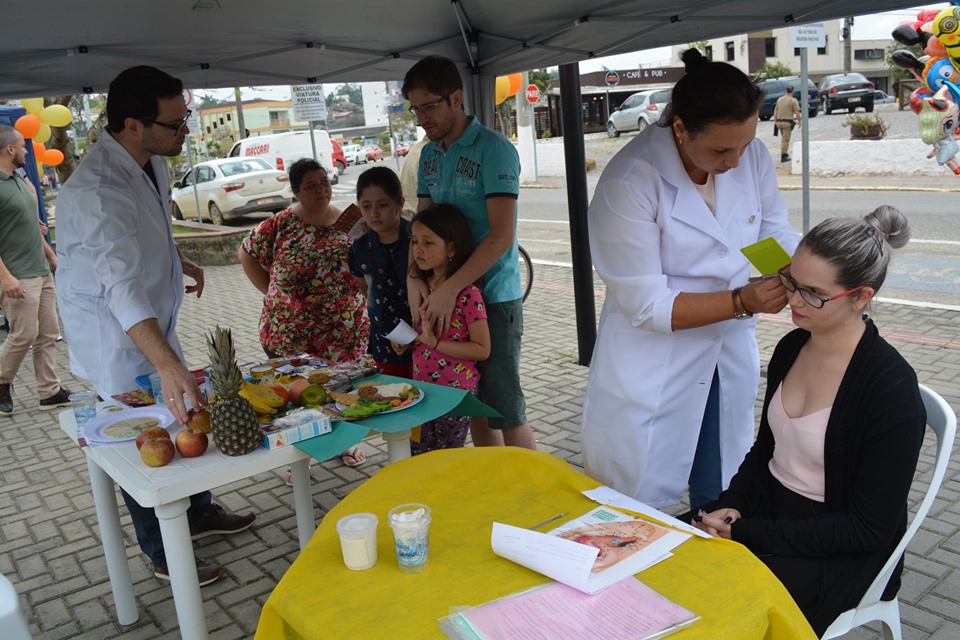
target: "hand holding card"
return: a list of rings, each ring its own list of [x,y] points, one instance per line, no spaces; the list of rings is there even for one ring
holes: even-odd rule
[[[768,237],[754,244],[742,248],[741,251],[751,264],[763,275],[771,275],[776,274],[778,270],[788,266],[792,262],[792,258],[774,237]]]

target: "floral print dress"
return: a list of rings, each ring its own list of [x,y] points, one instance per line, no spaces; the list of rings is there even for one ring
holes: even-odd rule
[[[347,260],[351,239],[333,226],[317,226],[305,222],[291,209],[286,209],[265,220],[253,229],[243,244],[243,249],[270,273],[269,283],[260,324],[260,341],[266,349],[281,356],[304,352],[332,362],[351,361],[359,358],[366,352],[369,326],[363,297],[347,266]]]

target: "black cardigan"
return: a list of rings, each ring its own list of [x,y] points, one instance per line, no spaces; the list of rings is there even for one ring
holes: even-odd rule
[[[780,340],[769,365],[765,398],[757,440],[717,504],[737,509],[743,517],[732,525],[732,537],[758,554],[825,558],[860,554],[877,555],[883,562],[897,544],[906,528],[907,501],[924,435],[926,419],[915,372],[900,354],[880,336],[872,320],[865,319],[867,326],[841,382],[827,423],[824,446],[824,514],[790,521],[769,519],[774,510],[771,488],[777,481],[768,471],[775,444],[767,419],[767,410],[772,397],[810,335],[806,330],[797,329]],[[898,581],[899,570],[891,584]]]

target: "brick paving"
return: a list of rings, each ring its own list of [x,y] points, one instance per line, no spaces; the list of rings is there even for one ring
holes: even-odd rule
[[[31,362],[26,362],[16,382],[14,416],[0,419],[0,571],[14,583],[35,638],[163,638],[179,636],[170,586],[152,576],[136,543],[128,514],[123,509],[122,524],[140,617],[136,624],[122,628],[116,621],[83,454],[57,429],[56,412],[41,412],[31,392],[33,377]],[[226,568],[224,579],[201,590],[212,639],[252,638],[263,603],[299,552],[291,490],[281,481],[280,470],[221,487],[214,496],[231,510],[254,510],[259,518],[252,529],[236,536],[207,538],[197,543],[199,555],[220,561]],[[538,265],[532,297],[527,302],[522,372],[530,418],[542,449],[580,467],[579,419],[588,369],[577,364],[572,273],[563,267]],[[901,596],[904,638],[960,638],[960,465],[955,455],[938,500],[908,552]],[[921,381],[938,391],[955,409],[960,406],[960,350],[956,341],[959,312],[880,304],[872,312],[879,326],[915,367]],[[180,336],[191,367],[207,362],[203,334],[218,323],[233,327],[240,359],[261,358],[257,335],[260,296],[245,279],[239,266],[206,268],[207,286],[202,300],[187,300],[180,319]],[[379,469],[386,461],[386,446],[378,435],[361,444],[369,461],[355,470],[333,460],[311,468],[317,522],[343,497]],[[777,340],[792,327],[787,315],[759,317],[758,340],[764,362],[768,359]],[[68,374],[66,343],[58,344],[58,362],[65,384],[75,390],[85,386]],[[932,444],[928,441],[920,460],[920,474],[928,473],[932,465]],[[848,638],[880,638],[877,624],[854,631]],[[925,485],[921,474],[911,498],[919,501]],[[604,286],[597,280],[598,311]]]

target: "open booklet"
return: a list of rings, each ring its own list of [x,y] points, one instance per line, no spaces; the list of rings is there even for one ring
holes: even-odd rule
[[[637,573],[670,556],[671,550],[688,539],[690,535],[607,507],[601,506],[544,534],[500,523],[494,523],[491,541],[493,551],[498,555],[588,594],[594,594],[625,578]]]
[[[636,579],[631,578],[617,583],[600,594],[591,596],[556,582],[543,585],[455,613],[438,621],[447,637],[456,640],[515,640],[519,638],[549,638],[553,640],[582,640],[586,638],[603,638],[607,640],[647,640],[664,637],[698,620],[699,616],[657,593]]]

